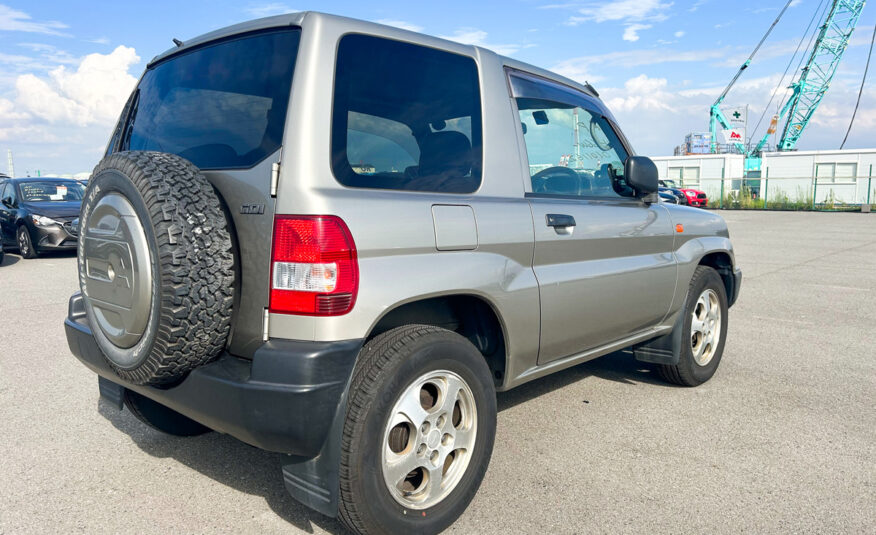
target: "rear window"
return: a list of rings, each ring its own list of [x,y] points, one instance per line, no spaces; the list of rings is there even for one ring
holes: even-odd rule
[[[278,149],[281,144],[294,67],[300,36],[300,29],[284,29],[250,35],[196,49],[162,62],[147,70],[133,96],[129,106],[128,123],[121,141],[121,150],[150,150],[173,153],[188,159],[202,169],[251,167]]]
[[[344,186],[458,193],[471,193],[479,187],[481,180],[482,150],[481,145],[481,109],[477,67],[472,58],[416,45],[369,36],[353,34],[342,37],[339,44],[336,70],[332,132],[332,165],[335,176]]]

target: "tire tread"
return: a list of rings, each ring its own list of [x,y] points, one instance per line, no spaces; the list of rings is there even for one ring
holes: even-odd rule
[[[339,471],[340,486],[339,517],[343,524],[356,533],[366,534],[371,532],[357,507],[353,491],[353,482],[358,475],[357,468],[350,463],[350,453],[356,446],[355,437],[359,435],[356,428],[363,425],[364,419],[376,396],[376,389],[383,375],[387,373],[392,363],[402,356],[403,349],[419,339],[428,336],[442,336],[456,341],[461,335],[434,326],[413,324],[393,329],[377,336],[367,343],[359,355],[353,374],[350,386],[350,396],[347,408],[347,417],[344,424],[341,448],[342,453]]]
[[[663,379],[670,383],[682,386],[697,386],[703,382],[693,376],[688,369],[680,364],[658,364],[658,372]],[[720,278],[715,270],[708,266],[700,265],[696,269],[689,285],[689,292],[696,288],[702,278],[709,276],[713,274],[720,280]],[[681,313],[685,314],[689,313],[686,306]],[[682,344],[689,343],[689,340],[683,340]],[[726,330],[720,334],[726,337]],[[685,321],[679,327],[684,328]],[[680,350],[685,351],[684,345]]]
[[[106,158],[95,167],[92,178],[105,171],[118,171],[129,178],[141,195],[151,219],[142,223],[154,227],[157,250],[150,251],[158,260],[161,293],[158,297],[160,310],[158,327],[148,356],[139,367],[129,370],[123,369],[110,362],[119,376],[136,384],[161,385],[177,381],[193,369],[215,359],[224,348],[231,329],[235,277],[233,248],[227,220],[219,199],[211,184],[195,165],[182,157],[162,152],[129,151],[116,153]]]

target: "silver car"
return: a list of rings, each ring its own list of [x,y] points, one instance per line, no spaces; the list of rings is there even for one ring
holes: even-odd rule
[[[79,268],[81,291],[72,297],[65,326],[72,353],[99,375],[100,396],[161,431],[182,436],[217,430],[265,450],[290,454],[281,471],[292,496],[360,533],[435,533],[447,527],[465,510],[486,473],[496,432],[496,393],[625,347],[674,383],[693,387],[711,378],[723,356],[729,309],[739,292],[741,278],[724,220],[712,213],[658,202],[656,167],[634,151],[594,88],[486,50],[385,26],[310,12],[267,18],[226,28],[182,43],[151,61],[123,110],[103,158],[90,179],[80,215]]]

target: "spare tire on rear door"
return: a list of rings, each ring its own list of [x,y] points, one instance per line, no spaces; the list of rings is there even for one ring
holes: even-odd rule
[[[135,384],[161,385],[177,381],[193,369],[217,357],[224,347],[230,332],[234,290],[234,257],[228,222],[217,194],[205,177],[191,162],[175,155],[156,152],[121,152],[106,157],[95,169],[90,179],[81,210],[78,256],[79,277],[87,314],[95,339],[112,367],[120,377]]]

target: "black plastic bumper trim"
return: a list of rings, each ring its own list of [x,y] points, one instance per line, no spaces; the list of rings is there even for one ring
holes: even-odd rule
[[[355,361],[364,340],[352,340],[329,342],[310,342],[274,339],[262,345],[255,353],[252,361],[223,353],[217,360],[195,369],[181,382],[171,388],[163,389],[127,383],[114,373],[94,340],[82,307],[80,295],[71,298],[65,329],[71,352],[89,368],[108,381],[139,393],[217,431],[231,435],[242,441],[265,450],[289,454],[305,459],[317,456],[330,432],[344,396]]]

